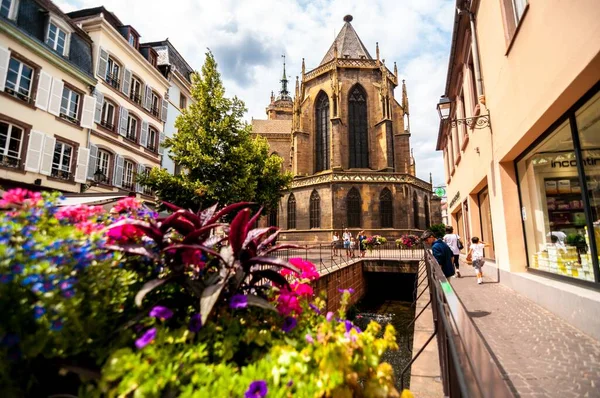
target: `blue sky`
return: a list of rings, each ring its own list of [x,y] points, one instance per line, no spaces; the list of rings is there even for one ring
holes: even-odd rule
[[[448,63],[454,8],[454,0],[272,0],[171,0],[172,7],[165,6],[164,0],[54,0],[65,12],[102,5],[117,15],[123,23],[133,25],[142,37],[142,42],[169,39],[193,68],[200,69],[207,47],[214,51],[229,96],[236,95],[244,100],[248,109],[247,118],[265,118],[265,108],[268,104],[271,90],[278,91],[281,72],[281,54],[286,53],[288,77],[293,82],[301,69],[301,59],[305,58],[307,70],[317,66],[342,27],[344,15],[350,14],[354,17],[352,24],[371,54],[375,56],[375,43],[379,42],[381,56],[390,68],[397,63],[401,79],[406,79],[411,111],[411,142],[417,161],[417,176],[429,181],[429,172],[433,173],[434,184],[442,184],[445,178],[441,153],[434,151],[439,122],[435,106],[444,89]],[[397,88],[396,96],[402,95]]]

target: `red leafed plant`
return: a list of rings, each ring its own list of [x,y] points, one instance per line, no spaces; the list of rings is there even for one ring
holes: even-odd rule
[[[145,257],[153,260],[162,259],[158,277],[145,283],[136,296],[135,301],[140,307],[145,296],[151,291],[169,283],[175,283],[200,300],[200,311],[203,325],[220,297],[230,298],[238,294],[246,295],[248,305],[277,310],[266,297],[271,283],[286,291],[294,290],[279,271],[283,268],[300,275],[304,271],[285,260],[270,256],[274,251],[297,247],[289,244],[281,245],[276,244],[279,231],[275,227],[253,228],[261,213],[262,208],[253,215],[250,208],[253,203],[241,202],[217,210],[217,205],[195,213],[165,202],[165,206],[174,213],[166,217],[146,221],[127,219],[117,222],[106,229],[109,240],[108,249]],[[238,211],[229,224],[218,222],[224,217]]]

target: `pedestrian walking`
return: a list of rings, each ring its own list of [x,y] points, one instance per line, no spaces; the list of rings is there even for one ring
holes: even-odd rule
[[[485,247],[489,247],[489,244],[482,241],[480,241],[478,237],[474,237],[470,240],[472,241],[469,252],[467,256],[467,261],[472,261],[472,264],[476,271],[477,275],[477,283],[482,285],[483,281],[483,277],[482,268],[485,262],[483,258],[484,256],[483,251]]]
[[[455,269],[453,263],[453,253],[449,246],[441,239],[436,239],[435,236],[431,230],[426,230],[421,236],[421,242],[425,243],[431,246],[431,248],[433,255],[441,267],[444,274],[447,278],[452,277],[455,273]]]
[[[460,278],[461,276],[459,269],[459,258],[460,252],[464,247],[461,240],[459,235],[453,233],[453,226],[446,226],[446,233],[442,239],[449,246],[453,253],[453,263],[456,270],[454,277]]]
[[[366,251],[366,245],[367,237],[365,234],[364,230],[362,230],[359,232],[358,239],[358,243],[360,252],[360,256],[362,259],[365,255]]]
[[[355,237],[351,237],[350,246],[350,258],[354,258],[355,256],[356,243],[357,244]]]
[[[342,236],[344,249],[346,250],[346,255],[349,259],[351,253],[350,252],[350,246],[352,235],[348,230],[348,228],[345,228]]]
[[[337,231],[333,233],[332,240],[332,246],[333,256],[337,256],[338,254],[338,247],[340,239],[338,232]]]

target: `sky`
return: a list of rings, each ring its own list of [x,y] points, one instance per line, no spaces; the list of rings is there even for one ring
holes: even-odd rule
[[[300,75],[302,58],[305,58],[307,72],[318,65],[343,25],[343,18],[347,13],[353,16],[352,24],[371,55],[375,57],[375,45],[379,41],[380,55],[391,70],[397,62],[400,79],[406,80],[410,106],[411,143],[417,163],[417,176],[427,182],[432,172],[434,185],[441,185],[445,179],[442,154],[435,151],[439,122],[436,105],[445,88],[453,22],[454,0],[176,0],[166,3],[162,0],[53,0],[65,12],[102,5],[117,16],[123,23],[134,26],[141,36],[141,42],[169,39],[192,67],[199,70],[203,64],[207,48],[214,52],[229,97],[237,95],[248,107],[247,120],[266,118],[265,109],[269,102],[271,90],[278,92],[282,70],[282,54],[286,55],[287,71],[292,93],[296,74]],[[401,98],[401,87],[395,92],[396,98]]]

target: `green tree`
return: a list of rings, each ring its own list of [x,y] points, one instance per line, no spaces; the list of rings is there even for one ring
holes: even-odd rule
[[[178,131],[173,137],[165,140],[164,146],[170,150],[171,158],[184,170],[182,174],[174,176],[156,167],[146,176],[140,176],[138,182],[151,188],[159,198],[185,208],[196,209],[218,203],[225,204],[243,201],[252,201],[271,208],[277,205],[282,190],[288,187],[291,181],[291,173],[282,173],[282,157],[269,155],[269,145],[263,137],[251,137],[251,127],[242,119],[246,109],[244,103],[236,97],[227,98],[213,54],[209,50],[200,74],[196,73],[192,76],[192,102],[177,119],[175,125]]]

